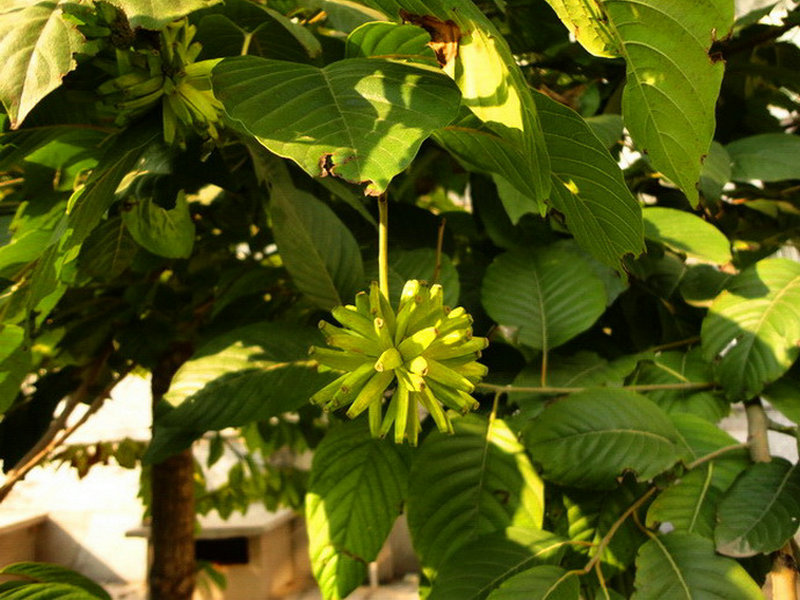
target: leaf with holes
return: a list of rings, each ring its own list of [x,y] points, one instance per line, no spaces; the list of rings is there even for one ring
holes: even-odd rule
[[[423,141],[436,129],[448,124],[456,115],[461,95],[452,80],[436,69],[379,59],[348,59],[332,63],[321,69],[313,66],[248,56],[223,59],[213,70],[213,92],[222,101],[229,116],[275,154],[293,160],[312,176],[335,176],[353,183],[366,184],[366,194],[377,195],[384,191],[393,177],[411,162]]]
[[[533,348],[547,351],[560,345],[589,328],[606,309],[606,292],[603,282],[593,271],[588,262],[564,248],[549,247],[533,251],[515,250],[498,256],[487,269],[482,288],[482,302],[490,316],[501,325],[519,327],[518,339],[522,343]]]
[[[37,2],[13,3],[10,7],[0,10],[0,99],[9,117],[12,128],[17,128],[33,108],[49,93],[61,85],[62,79],[77,66],[72,54],[81,50],[85,40],[75,27],[63,18],[61,8],[56,1],[41,1]]]
[[[369,430],[363,420],[343,424],[331,429],[315,451],[306,499],[306,517],[310,537],[309,546],[312,568],[325,600],[338,600],[345,597],[362,583],[368,563],[375,560],[401,510],[408,483],[408,463],[403,447],[370,436]]]
[[[717,552],[735,557],[744,557],[762,553],[768,554],[782,547],[796,532],[800,523],[800,470],[785,459],[776,457],[770,463],[754,463],[738,477],[727,491],[719,506],[715,534]]]
[[[558,563],[563,556],[566,545],[565,541],[551,532],[535,529],[512,527],[501,533],[493,533],[478,537],[462,546],[441,565],[427,600],[448,600],[455,597],[461,600],[484,600],[491,591],[504,581],[515,574],[536,565]]]
[[[762,600],[763,596],[759,587],[741,566],[734,560],[716,555],[711,541],[695,534],[680,532],[673,532],[655,537],[641,547],[636,561],[637,571],[634,583],[636,590],[631,600],[752,600]]]
[[[679,434],[666,414],[656,405],[641,395],[623,389],[595,388],[573,394],[548,406],[529,426],[525,437],[526,445],[534,461],[542,465],[544,477],[562,485],[596,489],[611,489],[616,483],[616,478],[626,471],[633,471],[639,480],[648,480],[671,468],[682,456]]]
[[[787,259],[765,259],[746,269],[732,279],[725,291],[716,298],[702,324],[701,334],[704,357],[716,363],[716,377],[730,399],[737,400],[749,398],[761,391],[766,384],[776,380],[785,373],[798,357],[800,338],[800,264]]]
[[[409,526],[415,548],[427,575],[432,579],[448,557],[465,544],[481,535],[501,531],[512,526],[541,528],[544,502],[542,483],[513,432],[499,418],[489,423],[485,418],[470,416],[453,420],[454,435],[435,433],[429,436],[421,446],[412,466],[407,512]]]

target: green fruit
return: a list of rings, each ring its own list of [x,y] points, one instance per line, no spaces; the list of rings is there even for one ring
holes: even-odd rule
[[[358,292],[353,305],[335,307],[332,313],[342,327],[323,321],[320,327],[329,345],[339,349],[311,347],[311,356],[322,366],[346,373],[311,397],[311,401],[330,411],[348,405],[347,416],[354,418],[366,410],[371,431],[374,436],[386,436],[394,424],[396,444],[406,440],[416,446],[420,430],[420,407],[429,414],[440,431],[453,432],[447,408],[464,414],[479,405],[470,394],[487,371],[486,367],[476,362],[489,340],[472,336],[472,319],[463,308],[447,309],[442,303],[442,286],[411,280],[405,284],[398,309],[394,310],[376,283],[372,283],[368,293]]]

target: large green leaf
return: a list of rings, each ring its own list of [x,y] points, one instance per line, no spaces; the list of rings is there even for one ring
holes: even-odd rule
[[[550,185],[548,154],[532,95],[527,82],[503,36],[481,10],[470,0],[368,0],[368,4],[391,16],[399,15],[403,20],[420,25],[428,31],[435,42],[441,42],[443,47],[439,57],[445,71],[453,77],[462,93],[463,104],[505,144],[521,152],[517,167],[527,181],[531,197],[541,208],[549,193]]]
[[[641,547],[636,561],[637,569],[635,582],[636,590],[631,600],[761,600],[763,596],[759,587],[739,564],[733,560],[715,554],[712,542],[695,534],[680,532],[673,532],[662,536],[655,537]]]
[[[561,496],[566,524],[566,535],[571,541],[592,544],[591,548],[574,548],[588,557],[614,526],[618,528],[604,549],[599,563],[605,576],[610,577],[626,570],[634,561],[637,549],[646,538],[642,532],[632,520],[627,520],[621,525],[615,525],[621,515],[642,496],[646,489],[645,485],[635,483],[627,478],[623,483],[607,493],[599,494],[593,490],[563,489]]]
[[[617,164],[588,124],[575,112],[543,94],[535,93],[534,97],[550,155],[553,180],[549,202],[554,208],[565,216],[567,227],[579,244],[601,262],[616,269],[621,270],[621,258],[627,254],[639,255],[644,249],[642,211],[638,202],[629,191]]]
[[[587,2],[583,0],[547,0],[586,49],[599,56],[624,57],[627,67],[627,79],[622,101],[625,124],[638,147],[647,154],[654,166],[681,188],[694,206],[698,201],[697,187],[704,157],[709,151],[715,128],[715,106],[724,70],[723,62],[708,55],[712,43],[726,34],[733,25],[734,3],[729,0],[606,0],[602,2]]]
[[[470,416],[453,420],[454,435],[435,433],[428,437],[419,450],[412,466],[408,503],[408,521],[415,549],[429,578],[434,579],[438,570],[447,558],[468,542],[483,534],[501,531],[512,526],[540,528],[542,524],[544,500],[542,483],[513,432],[499,418],[490,422],[481,417]]]
[[[336,600],[344,598],[362,583],[365,575],[367,563],[375,560],[401,509],[408,483],[408,463],[400,447],[386,441],[372,438],[363,420],[332,427],[315,451],[306,500],[306,517],[309,533],[309,549],[313,571],[325,599]]]
[[[727,145],[726,149],[732,162],[731,179],[737,181],[759,180],[769,182],[793,179],[800,179],[800,166],[795,158],[800,152],[800,138],[796,135],[790,135],[775,133],[755,135],[737,140]]]
[[[552,565],[541,565],[525,571],[510,578],[488,596],[486,600],[580,600],[580,584],[576,575],[567,573],[563,568]]]
[[[79,258],[79,268],[84,272],[103,281],[108,281],[118,276],[130,265],[138,251],[139,247],[124,225],[121,217],[115,217],[98,226],[90,235],[82,246]]]
[[[636,383],[645,385],[660,384],[674,384],[707,383],[712,381],[712,368],[702,357],[698,348],[688,352],[672,351],[664,352],[641,364],[636,377]],[[719,395],[707,390],[667,390],[648,391],[645,395],[668,413],[689,413],[697,415],[715,423],[728,414],[730,404]]]
[[[274,10],[247,0],[227,0],[223,5],[219,5],[205,11],[199,21],[196,38],[203,46],[201,58],[206,59],[247,54],[271,58],[301,62],[307,62],[321,53],[321,47],[318,40],[310,31]]]
[[[728,447],[736,446],[739,442],[729,434],[707,420],[692,414],[671,414],[671,418],[681,437],[681,444],[684,448],[685,457],[687,461],[692,461]],[[713,460],[714,467],[711,483],[722,491],[726,490],[741,472],[750,465],[750,457],[746,448],[742,447],[722,454]]]
[[[197,10],[216,4],[223,0],[170,0],[170,2],[164,2],[160,0],[109,0],[110,3],[122,9],[129,20],[132,27],[141,27],[145,29],[158,30],[171,21],[189,14]]]
[[[661,243],[680,253],[684,253],[689,257],[717,264],[726,264],[732,260],[729,240],[720,230],[692,213],[676,209],[657,207],[650,207],[643,210],[644,224],[645,228],[644,233],[647,238]]]
[[[321,69],[309,65],[245,56],[225,59],[213,69],[214,94],[222,101],[228,114],[272,152],[295,161],[312,176],[332,175],[353,183],[366,184],[366,193],[376,195],[384,191],[392,178],[410,163],[422,143],[432,131],[449,123],[456,116],[460,94],[451,80],[435,69],[378,59],[348,59],[332,63]]]
[[[346,40],[345,53],[347,58],[372,57],[409,60],[435,65],[436,57],[429,45],[432,37],[423,29],[414,25],[393,23],[384,21],[365,23],[353,31]]]
[[[312,363],[307,360],[307,348],[313,343],[321,343],[317,329],[300,327],[282,323],[262,323],[235,330],[211,341],[199,349],[191,359],[182,365],[173,378],[155,423],[154,435],[146,456],[148,462],[157,462],[185,448],[206,431],[241,425],[296,410],[307,402],[309,397],[333,379],[330,373],[317,373]]]
[[[711,145],[709,152],[703,164],[703,168],[700,175],[700,189],[704,196],[711,200],[719,200],[722,194],[724,186],[731,180],[731,160],[729,154],[722,145],[715,141]]]
[[[63,19],[61,8],[55,0],[35,2],[14,3],[0,11],[0,99],[9,117],[12,128],[17,128],[36,104],[50,92],[60,86],[63,77],[77,66],[72,54],[81,50],[84,39],[74,26]]]
[[[646,523],[651,528],[660,523],[670,524],[675,530],[694,533],[709,539],[713,539],[717,505],[722,493],[712,483],[715,466],[712,463],[689,472],[659,494],[648,509]]]
[[[786,259],[766,259],[743,271],[732,279],[727,289],[716,298],[703,322],[701,332],[703,352],[707,360],[716,361],[717,379],[731,399],[739,400],[751,397],[761,391],[765,385],[779,378],[794,362],[798,356],[800,339],[800,264]]]
[[[152,253],[169,258],[187,258],[191,255],[194,244],[195,226],[190,214],[185,194],[182,189],[177,195],[174,208],[166,209],[158,205],[153,198],[147,197],[128,198],[126,202],[130,208],[122,212],[122,219],[132,238],[140,245]]]
[[[521,571],[536,565],[547,563],[558,563],[566,546],[566,542],[554,534],[543,530],[517,527],[513,527],[501,533],[493,533],[478,537],[462,546],[441,565],[427,600],[448,600],[455,598],[462,600],[484,600],[491,591],[508,578]]]
[[[295,285],[317,305],[326,310],[349,301],[363,285],[364,271],[358,244],[348,229],[330,208],[312,195],[294,187],[288,179],[273,180],[270,198],[270,212],[273,232],[283,263],[291,275]]]
[[[21,562],[5,565],[0,573],[7,575],[16,575],[41,584],[64,584],[83,591],[82,599],[87,598],[103,600],[110,600],[109,594],[98,584],[81,574],[56,564],[29,562]],[[0,594],[0,598],[29,598],[33,600],[37,598],[46,599],[63,597],[55,593],[58,588],[51,588],[51,595],[47,595],[47,585],[35,588],[41,590],[38,594],[29,592],[29,596],[20,595],[20,596]],[[77,592],[69,590],[72,595],[64,597],[78,598]]]
[[[787,418],[796,423],[800,423],[800,394],[797,393],[800,388],[800,382],[791,372],[768,386],[762,391],[761,395],[771,406],[779,411]]]
[[[769,553],[779,549],[795,534],[800,524],[800,470],[783,458],[773,458],[771,462],[753,464],[741,474],[727,491],[719,506],[715,534],[717,551],[730,556],[739,557],[752,556],[759,553]]]
[[[625,471],[633,471],[639,480],[648,480],[670,468],[681,458],[680,436],[667,415],[656,405],[641,395],[623,389],[595,388],[576,393],[549,406],[530,425],[526,434],[526,446],[530,451],[534,461],[542,465],[544,477],[560,484],[586,488],[607,489],[616,485],[616,478]]]
[[[46,249],[53,236],[54,230],[64,215],[66,203],[63,194],[42,194],[37,197],[35,202],[29,201],[20,206],[9,228],[13,234],[9,242],[0,247],[0,272],[12,277],[14,273],[22,265],[34,260]]]
[[[498,256],[487,269],[482,288],[482,302],[490,316],[501,325],[519,327],[519,341],[533,348],[547,350],[559,346],[590,327],[606,309],[606,294],[604,284],[585,260],[563,248],[549,247],[533,251],[515,250]]]
[[[82,588],[71,584],[54,582],[42,583],[20,583],[16,581],[11,581],[0,585],[0,600],[104,600],[108,597],[99,597]]]

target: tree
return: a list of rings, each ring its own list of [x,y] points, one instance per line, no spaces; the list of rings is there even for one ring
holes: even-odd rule
[[[793,247],[798,237],[798,47],[780,37],[798,24],[796,8],[773,25],[760,24],[763,8],[735,18],[731,0],[560,1],[364,0],[360,3],[231,0],[48,2],[18,1],[0,12],[1,99],[5,112],[0,143],[0,206],[6,245],[1,247],[0,450],[7,476],[0,499],[36,464],[56,454],[82,468],[107,458],[147,464],[157,558],[150,580],[152,598],[189,598],[192,588],[191,524],[195,510],[228,513],[255,501],[306,508],[314,573],[326,598],[343,598],[360,584],[400,512],[406,511],[427,598],[757,598],[770,570],[774,598],[793,598],[800,485],[797,465],[769,454],[767,430],[797,436],[800,267]],[[144,454],[128,441],[111,440],[94,448],[69,447],[68,417],[83,403],[96,412],[118,381],[133,371],[152,374],[154,434]],[[238,427],[246,450],[222,489],[195,489],[192,443],[210,435],[212,464],[226,442],[216,431]],[[96,585],[52,567],[22,564],[5,570],[27,574],[31,581],[0,586],[0,597],[24,584],[31,594],[64,591],[102,598]],[[716,424],[737,404],[746,407],[751,440],[739,444]],[[269,463],[273,451],[314,449],[311,472]],[[781,426],[766,418],[765,399],[794,424]]]

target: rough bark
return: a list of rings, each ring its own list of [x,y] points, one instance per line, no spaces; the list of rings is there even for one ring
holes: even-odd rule
[[[150,600],[190,600],[193,594],[196,574],[195,539],[194,463],[191,448],[151,466],[151,536],[152,560],[148,579]],[[169,388],[173,376],[179,367],[191,354],[191,348],[175,347],[152,372],[153,410]]]

